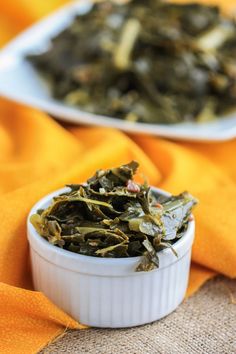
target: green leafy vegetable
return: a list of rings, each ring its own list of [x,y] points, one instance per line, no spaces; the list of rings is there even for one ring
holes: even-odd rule
[[[115,258],[141,256],[142,260],[138,266],[136,271],[149,271],[159,266],[158,251],[169,246],[174,252],[174,243],[184,235],[192,209],[197,202],[189,193],[185,192],[177,196],[166,197],[152,190],[146,183],[142,184],[136,183],[133,178],[138,168],[138,163],[133,161],[128,164],[107,170],[100,170],[84,184],[70,185],[67,192],[53,198],[51,205],[46,210],[39,210],[37,214],[31,216],[31,222],[39,234],[54,245],[73,252],[85,255],[99,257],[111,257]]]
[[[97,3],[86,13],[76,17],[70,25],[53,39],[49,49],[43,53],[26,57],[45,77],[50,85],[53,96],[71,105],[76,105],[88,112],[119,118],[132,122],[159,123],[170,124],[188,121],[207,122],[236,108],[236,27],[234,19],[222,15],[218,7],[194,3],[176,4],[162,0],[133,0],[121,5],[111,1],[104,1]],[[101,188],[107,187],[105,178]]]

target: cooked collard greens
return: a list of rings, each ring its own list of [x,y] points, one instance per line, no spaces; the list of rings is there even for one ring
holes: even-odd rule
[[[169,124],[192,121],[207,122],[227,113],[236,108],[236,25],[234,20],[222,15],[218,7],[202,5],[196,3],[176,4],[160,0],[133,0],[121,5],[107,1],[97,3],[86,14],[75,17],[70,25],[53,39],[49,50],[41,54],[28,55],[28,59],[48,80],[54,97],[71,105],[75,105],[88,112],[122,119],[132,122],[157,123]]]
[[[148,271],[159,267],[158,251],[168,247],[175,253],[173,244],[182,237],[187,228],[192,209],[197,202],[189,193],[185,192],[177,196],[166,197],[150,188],[147,183],[139,184],[134,181],[133,177],[138,167],[138,163],[132,160],[129,164],[107,170],[99,170],[84,184],[69,185],[68,191],[54,198],[50,206],[44,210],[39,210],[36,214],[32,215],[30,220],[38,233],[52,244],[63,249],[88,256],[117,258],[143,256],[141,261],[136,270],[141,271]]]

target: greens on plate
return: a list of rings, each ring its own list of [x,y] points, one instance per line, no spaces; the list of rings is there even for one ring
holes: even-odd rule
[[[49,48],[45,53],[28,55],[28,59],[46,78],[54,97],[70,105],[76,106],[90,113],[119,118],[131,122],[157,123],[170,124],[182,122],[208,122],[219,116],[223,116],[236,108],[236,25],[234,19],[224,16],[216,6],[210,6],[193,3],[178,4],[160,0],[133,0],[121,5],[111,1],[96,2],[87,13],[75,17],[71,24],[53,39]]]

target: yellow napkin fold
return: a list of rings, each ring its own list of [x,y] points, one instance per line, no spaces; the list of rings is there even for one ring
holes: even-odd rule
[[[235,210],[236,204],[236,167],[234,155],[236,140],[230,142],[214,144],[180,143],[167,141],[149,136],[128,136],[116,130],[102,128],[69,126],[63,127],[43,113],[0,99],[0,202],[1,210],[0,255],[0,353],[35,353],[67,328],[84,328],[55,306],[43,295],[32,290],[31,276],[29,263],[28,244],[26,238],[26,217],[33,204],[41,197],[67,183],[82,182],[98,168],[106,168],[128,162],[133,158],[141,163],[141,172],[147,176],[150,184],[156,185],[173,193],[178,193],[186,189],[199,198],[200,203],[195,212],[197,225],[196,239],[194,244],[190,280],[187,296],[191,294],[202,284],[216,273],[220,273],[236,278]],[[37,0],[31,3],[24,0],[10,2],[0,1],[0,44],[5,43],[12,36],[38,18],[63,2],[58,0],[44,2]]]

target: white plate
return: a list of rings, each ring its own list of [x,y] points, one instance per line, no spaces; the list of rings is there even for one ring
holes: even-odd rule
[[[90,114],[60,102],[52,98],[47,87],[33,67],[25,60],[24,55],[31,53],[38,53],[46,49],[50,43],[50,39],[62,30],[66,28],[76,14],[81,14],[90,8],[91,4],[87,1],[70,3],[36,24],[21,34],[3,49],[0,54],[0,95],[21,103],[38,108],[64,121],[94,125],[114,127],[129,132],[133,132],[146,133],[176,139],[200,141],[222,141],[232,139],[236,137],[236,113],[232,115],[213,122],[201,124],[191,123],[183,123],[176,125],[168,125],[136,123],[127,122],[119,119]]]

